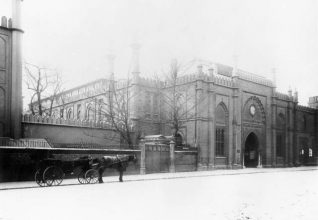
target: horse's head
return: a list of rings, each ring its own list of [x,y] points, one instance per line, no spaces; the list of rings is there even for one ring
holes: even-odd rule
[[[137,163],[137,159],[136,155],[129,155],[129,156],[128,160],[134,162],[135,165]]]

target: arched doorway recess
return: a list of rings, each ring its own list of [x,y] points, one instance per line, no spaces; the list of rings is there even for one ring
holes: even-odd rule
[[[244,155],[244,166],[247,167],[258,167],[260,163],[259,162],[260,159],[259,154],[259,142],[258,138],[255,133],[251,132],[247,137],[245,142]]]

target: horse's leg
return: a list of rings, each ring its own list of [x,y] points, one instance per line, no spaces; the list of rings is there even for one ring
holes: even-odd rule
[[[122,166],[123,165],[119,165],[118,169],[119,173],[119,181],[122,182],[123,182],[123,172],[124,170]]]
[[[104,168],[100,167],[98,170],[99,175],[98,179],[99,183],[103,183],[102,174],[103,176]]]

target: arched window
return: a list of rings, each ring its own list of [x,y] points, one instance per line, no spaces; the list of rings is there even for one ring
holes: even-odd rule
[[[227,110],[225,105],[222,101],[217,107],[215,113],[216,124],[215,131],[215,152],[216,156],[226,156],[226,144],[227,142],[226,137],[228,122]]]
[[[68,109],[67,114],[67,119],[69,119],[73,118],[72,113],[72,109],[70,109],[72,108]]]
[[[86,112],[86,120],[94,120],[94,113],[93,109],[91,105],[87,105]]]
[[[81,116],[81,104],[78,104],[77,107],[77,117],[76,115],[77,120],[79,120]]]
[[[223,128],[216,128],[216,156],[225,156],[225,129]]]
[[[60,110],[60,118],[64,118],[64,109],[62,107]]]

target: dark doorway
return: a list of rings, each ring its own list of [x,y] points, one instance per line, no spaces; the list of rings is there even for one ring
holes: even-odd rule
[[[258,150],[259,144],[257,136],[252,132],[247,137],[245,142],[244,159],[244,163],[245,167],[257,167],[258,163]]]

